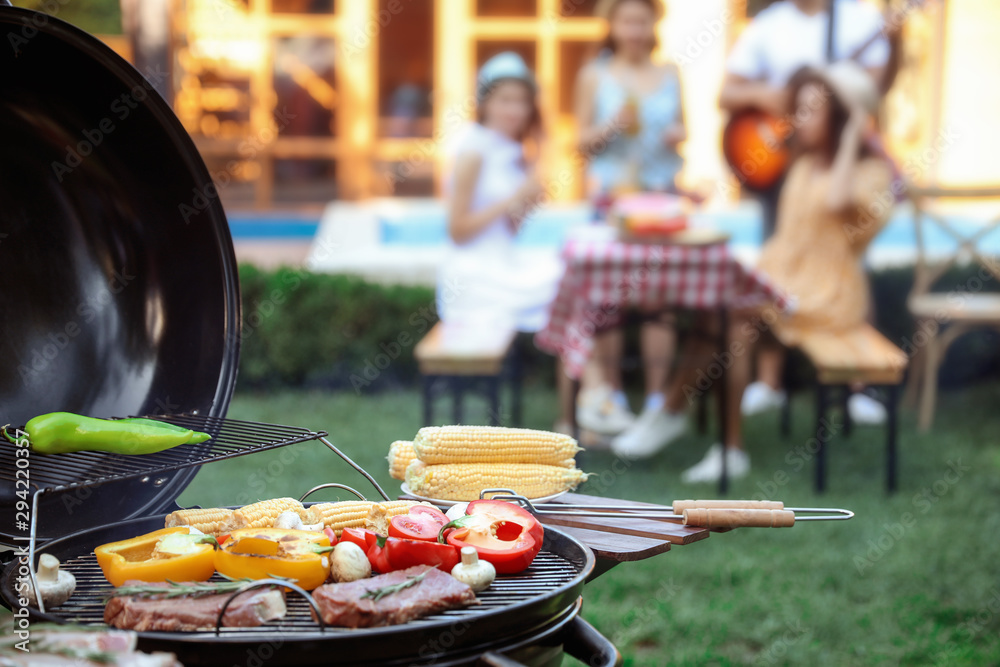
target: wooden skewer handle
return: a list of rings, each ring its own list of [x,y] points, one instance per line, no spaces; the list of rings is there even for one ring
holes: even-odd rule
[[[759,500],[675,500],[672,506],[674,514],[682,514],[685,510],[701,508],[708,509],[752,509],[775,510],[784,510],[784,503],[780,501]]]
[[[795,515],[793,511],[787,510],[745,509],[727,508],[723,509],[705,508],[696,508],[683,511],[683,523],[687,525],[710,528],[763,527],[793,527],[795,520]]]

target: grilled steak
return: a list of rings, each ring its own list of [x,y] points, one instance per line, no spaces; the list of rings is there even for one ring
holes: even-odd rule
[[[322,614],[324,622],[329,625],[356,628],[402,624],[414,619],[451,609],[460,608],[479,603],[470,587],[436,568],[421,565],[390,573],[348,583],[325,584],[314,590],[313,596]],[[417,584],[389,594],[377,600],[372,596],[361,597],[369,592],[405,582],[411,577],[419,575],[426,572],[426,576]]]
[[[113,597],[106,605],[104,619],[106,623],[118,628],[142,631],[189,631],[214,628],[218,614],[229,595],[220,594],[200,597],[161,598],[130,596]],[[228,627],[255,627],[272,620],[282,618],[286,612],[284,591],[275,589],[255,589],[242,594],[228,606],[221,625]],[[128,581],[125,586],[143,583]]]

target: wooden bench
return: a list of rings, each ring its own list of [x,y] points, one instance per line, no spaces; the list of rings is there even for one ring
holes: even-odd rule
[[[490,423],[498,426],[500,422],[500,395],[501,381],[506,366],[510,365],[513,393],[512,420],[515,425],[521,422],[520,371],[515,348],[516,331],[499,329],[484,330],[445,324],[439,321],[413,349],[423,384],[423,425],[433,425],[433,405],[438,385],[451,392],[453,407],[452,421],[456,424],[462,423],[462,406],[464,393],[479,391],[485,394],[490,403]]]
[[[824,491],[826,483],[826,447],[833,434],[824,422],[827,410],[833,403],[833,394],[839,389],[844,415],[844,435],[850,435],[851,425],[846,403],[851,391],[851,385],[860,384],[885,390],[885,397],[881,399],[887,410],[886,477],[887,491],[894,492],[897,485],[897,414],[899,393],[908,361],[907,355],[869,325],[865,324],[855,329],[839,333],[811,332],[800,336],[794,346],[801,350],[816,369],[817,389],[816,455],[815,487],[818,492]],[[786,400],[782,411],[781,424],[782,434],[787,435],[790,429],[790,401]],[[777,337],[782,339],[780,330],[775,330]]]

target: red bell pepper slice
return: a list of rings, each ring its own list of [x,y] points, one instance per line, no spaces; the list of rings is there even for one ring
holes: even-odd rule
[[[449,523],[441,530],[439,541],[445,541],[459,550],[466,545],[475,548],[480,558],[493,564],[498,574],[518,573],[528,568],[541,548],[544,537],[544,529],[534,516],[522,508],[504,501],[479,500],[469,503],[466,515]]]
[[[452,545],[422,540],[414,540],[402,538],[390,537],[386,540],[384,549],[390,566],[393,570],[405,569],[417,565],[424,565],[435,566],[444,572],[449,573],[461,561],[460,550]]]

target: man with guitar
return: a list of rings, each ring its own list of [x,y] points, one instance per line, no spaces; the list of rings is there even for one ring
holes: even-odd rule
[[[878,9],[862,0],[780,0],[761,10],[739,37],[727,61],[727,72],[720,96],[720,106],[731,114],[723,139],[724,154],[741,184],[759,198],[762,207],[763,239],[767,240],[774,231],[779,196],[790,157],[785,142],[796,125],[796,114],[789,114],[788,81],[804,66],[818,66],[842,60],[854,60],[870,74],[883,94],[891,83],[895,67],[890,40],[894,41],[898,21],[887,27]],[[758,359],[758,381],[748,386],[743,398],[743,414],[752,414],[780,405],[784,399],[781,383],[781,356],[768,354],[763,349]],[[864,413],[871,412],[870,421],[878,421],[880,406],[866,396],[857,395],[858,418],[865,421]]]
[[[787,158],[783,143],[789,129],[794,126],[794,118],[785,119],[788,107],[787,81],[802,68],[847,59],[855,60],[870,73],[877,83],[883,80],[891,55],[881,16],[876,8],[860,0],[779,0],[761,11],[741,34],[728,59],[726,76],[720,96],[720,106],[732,114],[724,140],[726,156],[741,182],[750,189],[760,194],[764,210],[765,240],[773,232],[776,202]],[[745,147],[749,150],[748,138],[733,135],[735,126],[746,118],[745,131],[761,133],[765,152],[750,153],[751,161],[735,153]],[[773,130],[778,136],[766,136]]]

